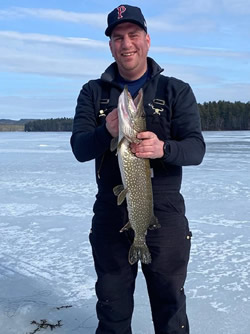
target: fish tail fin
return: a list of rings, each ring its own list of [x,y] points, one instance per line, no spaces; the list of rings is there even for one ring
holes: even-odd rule
[[[140,245],[133,243],[130,248],[128,257],[129,261],[130,264],[132,265],[138,261],[140,260],[142,263],[147,264],[151,263],[151,255],[149,250],[145,242],[138,244]]]
[[[148,226],[149,230],[152,230],[160,228],[161,226],[159,222],[157,217],[153,215],[152,215],[149,227]]]

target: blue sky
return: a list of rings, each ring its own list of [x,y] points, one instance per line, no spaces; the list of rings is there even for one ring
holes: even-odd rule
[[[116,7],[123,3],[116,1],[93,0],[89,1],[79,0],[5,0],[0,3],[0,118],[32,118],[73,117],[77,97],[82,85],[87,81],[98,77],[113,60],[108,47],[108,39],[104,34],[107,14]],[[125,3],[141,7],[148,25],[148,31],[151,37],[151,46],[149,54],[165,69],[164,74],[174,76],[187,82],[192,86],[198,102],[225,100],[246,102],[250,100],[250,0],[173,0],[131,1]]]

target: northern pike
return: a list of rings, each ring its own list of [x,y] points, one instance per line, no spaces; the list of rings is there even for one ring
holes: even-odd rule
[[[153,229],[160,227],[158,220],[155,216],[153,210],[153,199],[150,164],[149,159],[135,157],[130,148],[130,144],[141,142],[137,137],[138,132],[146,131],[146,122],[143,104],[143,89],[139,91],[138,95],[134,102],[126,86],[119,97],[118,106],[119,131],[118,144],[114,144],[115,140],[111,144],[111,150],[117,149],[118,160],[123,184],[113,188],[114,193],[117,197],[117,204],[119,205],[126,199],[127,203],[128,217],[129,221],[121,230],[121,232],[130,228],[134,230],[134,239],[128,254],[128,259],[130,264],[134,264],[139,260],[143,263],[147,264],[151,262],[151,255],[146,242],[146,236],[148,228]]]

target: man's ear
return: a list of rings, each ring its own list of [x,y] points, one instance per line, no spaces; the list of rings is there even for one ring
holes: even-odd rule
[[[109,42],[109,46],[112,56],[114,57],[112,49],[112,43],[110,38]]]
[[[149,49],[151,44],[151,40],[149,34],[147,34],[146,37],[147,42],[148,46],[148,51]]]

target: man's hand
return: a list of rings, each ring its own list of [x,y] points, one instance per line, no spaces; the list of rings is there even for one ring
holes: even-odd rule
[[[113,109],[106,117],[106,127],[109,133],[114,137],[118,137],[119,132],[118,121],[118,112],[117,108],[115,109]]]
[[[146,131],[142,132],[137,135],[137,138],[141,140],[142,141],[138,144],[132,143],[131,146],[131,150],[137,157],[142,158],[148,158],[152,159],[159,158],[163,157],[164,153],[163,149],[164,143],[164,142],[158,139],[157,135],[152,132]]]

